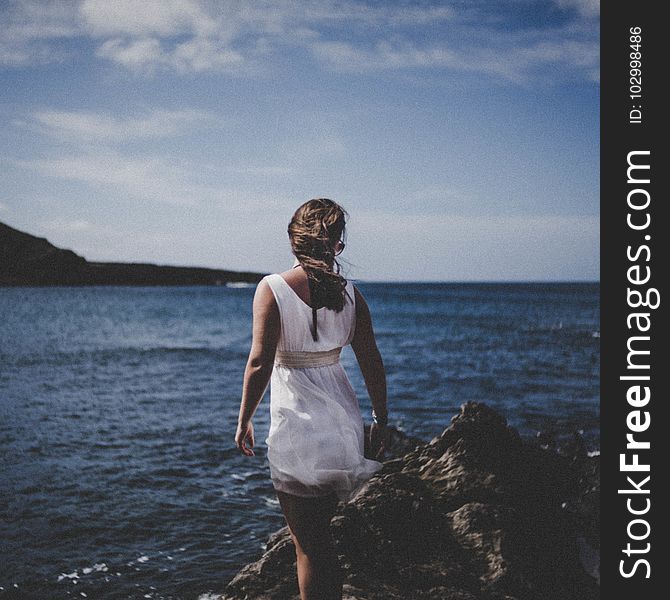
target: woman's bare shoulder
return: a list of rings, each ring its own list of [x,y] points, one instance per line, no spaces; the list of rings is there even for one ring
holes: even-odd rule
[[[298,268],[294,267],[277,274],[290,283],[300,281],[307,278],[306,277],[305,273],[302,268]]]
[[[253,299],[254,305],[258,305],[269,304],[275,303],[275,298],[270,284],[267,277],[263,277],[257,284]]]
[[[292,268],[280,273],[279,274],[299,298],[304,302],[309,305],[311,301],[309,286],[306,274],[302,268]]]

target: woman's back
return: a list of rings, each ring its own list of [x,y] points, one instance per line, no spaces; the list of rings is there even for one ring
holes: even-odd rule
[[[271,289],[279,310],[281,328],[271,380],[270,408],[271,426],[266,440],[271,477],[276,490],[300,496],[323,496],[335,492],[340,500],[347,500],[371,475],[382,467],[381,462],[364,458],[364,428],[358,400],[340,361],[340,349],[352,341],[355,332],[356,314],[354,287],[349,280],[346,285],[344,306],[340,312],[325,307],[317,310],[318,339],[314,340],[310,329],[312,322],[312,307],[306,303],[280,274],[276,273],[264,278]]]
[[[325,307],[317,309],[317,323],[318,339],[314,340],[311,333],[312,319],[312,308],[298,294],[281,274],[275,273],[264,278],[272,290],[280,313],[281,331],[277,349],[284,352],[299,351],[305,352],[324,351],[342,347],[350,344],[355,332],[356,313],[354,287],[352,282],[348,281],[345,289],[344,308],[339,312]]]

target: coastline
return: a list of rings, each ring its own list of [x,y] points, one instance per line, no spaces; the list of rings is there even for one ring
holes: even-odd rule
[[[149,263],[91,262],[71,250],[58,248],[46,240],[18,230],[0,222],[0,287],[76,286],[113,285],[146,286],[210,285],[224,285],[231,282],[256,283],[262,279],[263,273],[245,272],[199,267],[160,265]]]

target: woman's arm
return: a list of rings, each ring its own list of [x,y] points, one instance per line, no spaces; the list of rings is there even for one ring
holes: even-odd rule
[[[276,350],[281,328],[279,311],[272,291],[267,281],[261,281],[256,290],[253,302],[253,312],[252,343],[244,374],[242,396],[235,439],[237,447],[247,456],[253,456],[254,437],[251,419],[266,390],[272,371]],[[248,437],[250,444],[248,448],[245,442]]]
[[[382,419],[387,417],[387,393],[386,376],[382,358],[377,346],[368,305],[360,291],[354,286],[356,302],[356,322],[354,335],[351,344],[362,373],[375,415]],[[370,430],[371,452],[377,458],[381,458],[388,444],[389,436],[385,426],[378,426],[373,423]]]

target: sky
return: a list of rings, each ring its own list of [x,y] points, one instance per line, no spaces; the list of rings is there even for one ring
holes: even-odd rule
[[[340,203],[349,213],[343,271],[346,276],[367,281],[597,281],[599,275],[599,0],[472,0],[431,2],[158,0],[0,1],[0,221],[96,261],[124,261],[279,273],[293,265],[285,227],[297,207],[312,197],[328,197]]]

